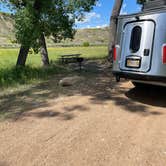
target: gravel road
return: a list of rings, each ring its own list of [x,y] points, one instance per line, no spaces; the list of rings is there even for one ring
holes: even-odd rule
[[[10,111],[15,111],[17,116],[0,122],[0,166],[162,166],[166,165],[166,90],[163,88],[152,88],[136,89],[128,80],[118,84],[111,81],[107,74],[99,73],[93,79],[89,78],[83,82],[80,83],[80,87],[66,88],[59,89],[64,93],[57,92],[57,87],[55,87],[57,79],[47,82],[43,85],[34,88],[27,92],[17,94],[3,98],[3,107],[0,109],[7,109]],[[24,111],[20,114],[18,109],[24,109]]]

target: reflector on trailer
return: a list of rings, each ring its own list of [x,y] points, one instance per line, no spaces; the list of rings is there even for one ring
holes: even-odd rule
[[[114,46],[113,53],[113,60],[116,61],[117,57],[117,53],[116,46]]]
[[[166,64],[166,44],[163,45],[162,56],[162,60],[163,64]]]

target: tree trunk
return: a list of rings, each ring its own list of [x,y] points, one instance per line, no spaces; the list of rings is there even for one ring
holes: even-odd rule
[[[40,38],[40,47],[41,45],[40,51],[42,60],[43,66],[48,66],[49,64],[49,60],[47,48],[44,34],[43,32]]]
[[[116,34],[117,28],[117,17],[119,16],[123,1],[124,0],[115,0],[115,1],[111,17],[110,18],[110,32],[109,41],[110,39],[109,44],[109,46],[108,50],[109,48],[109,53],[108,58],[112,65],[113,59],[113,49],[115,45]]]
[[[25,66],[26,60],[28,55],[29,49],[30,48],[22,45],[21,45],[18,57],[17,61],[16,66]]]

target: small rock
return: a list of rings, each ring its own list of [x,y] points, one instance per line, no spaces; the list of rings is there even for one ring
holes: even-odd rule
[[[56,113],[54,112],[49,112],[49,116],[51,116],[51,117],[56,115]]]
[[[83,78],[78,76],[75,76],[71,77],[66,77],[59,81],[59,85],[62,86],[71,86],[78,82],[82,80]]]

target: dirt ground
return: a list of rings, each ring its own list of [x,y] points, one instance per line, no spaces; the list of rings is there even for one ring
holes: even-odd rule
[[[0,166],[166,166],[166,89],[154,87],[138,89],[134,87],[129,81],[123,81],[117,84],[113,79],[108,68],[101,64],[90,63],[87,68],[87,72],[81,72],[80,74],[85,80],[71,87],[59,87],[58,82],[63,76],[57,76],[39,85],[30,88],[24,91],[13,93],[0,97],[1,102],[0,109],[1,114],[7,114],[4,120],[0,122]]]

